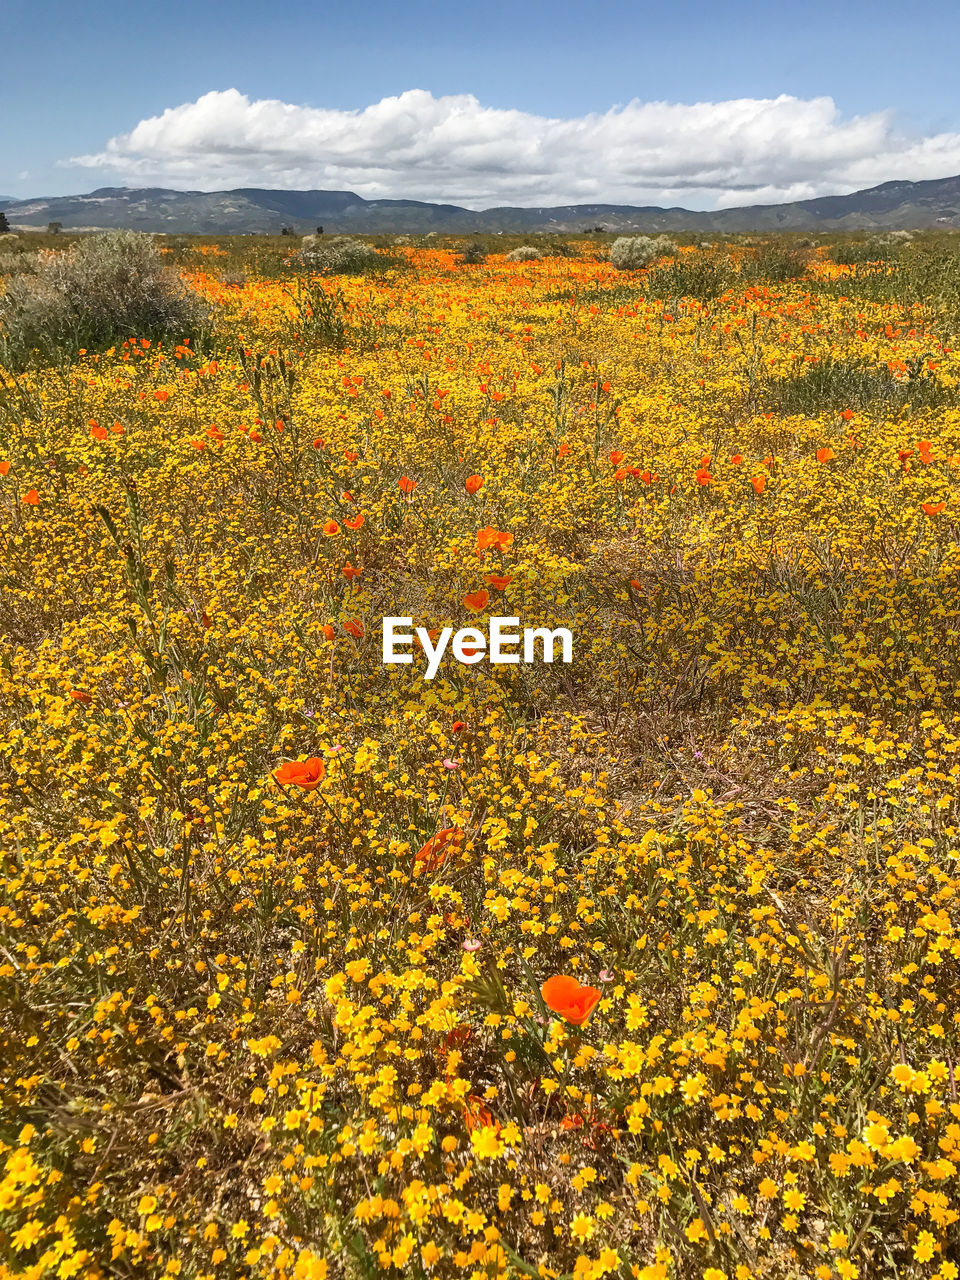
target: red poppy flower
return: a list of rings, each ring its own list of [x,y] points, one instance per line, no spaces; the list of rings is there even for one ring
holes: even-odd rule
[[[451,826],[439,832],[426,842],[415,856],[413,872],[415,876],[425,873],[431,873],[439,868],[450,857],[458,852],[462,843],[463,831]]]
[[[362,623],[358,620],[348,620],[343,623],[345,631],[356,639],[362,638],[364,634],[364,629]]]
[[[468,1104],[465,1110],[464,1117],[465,1126],[468,1132],[472,1132],[476,1127],[488,1127],[493,1126],[499,1131],[500,1127],[499,1123],[495,1122],[490,1111],[477,1096],[471,1095],[468,1099]]]
[[[320,757],[312,757],[304,762],[296,761],[286,762],[274,770],[273,776],[280,785],[295,785],[304,790],[312,790],[319,786],[325,774],[325,765]]]
[[[582,986],[575,978],[564,975],[555,975],[547,980],[541,987],[542,998],[549,1009],[573,1025],[580,1026],[586,1022],[601,997],[600,989],[590,986]]]
[[[474,612],[480,612],[486,607],[489,601],[489,591],[482,589],[472,593],[469,593],[463,597],[463,604],[470,610]]]
[[[508,548],[514,541],[514,535],[510,532],[497,530],[490,525],[477,533],[477,550],[482,551],[494,546],[504,549]]]
[[[407,496],[411,495],[419,483],[404,475],[398,480],[398,485],[401,491]]]

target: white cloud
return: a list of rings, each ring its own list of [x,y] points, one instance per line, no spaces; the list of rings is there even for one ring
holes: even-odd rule
[[[960,133],[910,138],[898,132],[889,111],[843,119],[831,98],[800,99],[792,96],[689,104],[632,101],[603,113],[571,118],[552,118],[484,106],[470,94],[437,97],[415,89],[355,111],[300,106],[276,100],[252,100],[235,89],[215,91],[140,122],[131,132],[111,138],[100,153],[70,158],[69,165],[110,171],[129,184],[217,189],[240,186],[348,189],[368,198],[414,198],[482,208],[497,204],[648,203],[706,207],[782,201],[850,191],[891,179],[938,178],[960,173]]]

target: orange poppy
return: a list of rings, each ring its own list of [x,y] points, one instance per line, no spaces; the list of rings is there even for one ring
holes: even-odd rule
[[[86,692],[79,690],[71,690],[69,693],[69,697],[73,700],[84,704],[88,704],[92,702],[92,695]]]
[[[459,733],[467,728],[466,722],[458,720],[452,723],[451,728],[451,732],[455,733]]]
[[[345,527],[355,531],[360,529],[363,525],[365,521],[365,517],[361,514],[358,514],[357,516],[351,519],[345,519],[344,522]]]
[[[472,593],[469,593],[463,597],[463,602],[466,607],[474,612],[480,612],[486,607],[489,601],[489,591],[482,589]]]
[[[419,483],[412,480],[408,477],[403,475],[398,482],[399,489],[406,495],[411,495]]]
[[[575,978],[564,975],[555,975],[547,980],[541,987],[541,996],[549,1009],[573,1025],[581,1026],[586,1022],[601,997],[600,989],[590,986],[582,986]]]
[[[100,441],[108,438],[109,433],[107,429],[101,426],[96,423],[92,423],[90,427],[90,433],[93,438]]]
[[[10,462],[5,460],[6,461],[0,461],[0,477],[5,476],[8,474],[11,466]]]
[[[481,551],[494,546],[504,549],[508,548],[514,541],[514,535],[510,532],[497,530],[490,525],[477,533],[477,550]]]
[[[704,467],[700,467],[695,474],[695,478],[698,484],[702,486],[709,486],[712,482],[712,473]]]
[[[834,459],[836,455],[833,449],[829,447],[822,447],[816,451],[816,460],[822,464]]]
[[[426,842],[415,856],[413,874],[431,873],[439,868],[450,856],[459,851],[463,838],[462,829],[451,827],[439,832]]]
[[[492,1114],[479,1097],[471,1094],[468,1099],[468,1104],[465,1110],[464,1119],[465,1126],[468,1132],[472,1132],[476,1127],[494,1127],[499,1131],[500,1127],[499,1123],[494,1121]]]
[[[34,506],[38,505],[40,500],[38,491],[34,488],[29,490],[24,496],[23,501],[26,504]]]
[[[465,488],[468,494],[473,495],[477,493],[484,484],[483,476],[474,474],[467,477],[465,481]]]
[[[159,390],[155,392],[155,399],[161,403],[164,403],[169,397],[170,392],[163,390]]]
[[[615,466],[620,466],[618,465],[624,461],[625,454],[617,450],[612,450],[609,456],[610,462]]]
[[[353,566],[348,562],[342,569],[343,576],[349,581],[352,581],[357,578],[362,574],[362,568]]]
[[[513,580],[511,576],[507,575],[488,574],[486,578],[487,583],[498,590],[504,590]]]
[[[926,515],[930,516],[934,516],[943,512],[947,505],[945,501],[937,503],[931,503],[925,502],[921,504],[922,508]]]
[[[744,460],[743,454],[738,453],[731,456],[731,460],[732,464],[738,466],[742,464]]]
[[[332,641],[335,636],[335,628],[330,624],[325,624],[322,628],[322,633],[327,640]]]
[[[303,762],[299,761],[286,762],[274,770],[273,776],[280,785],[294,785],[304,790],[313,790],[318,787],[325,774],[325,765],[320,757],[312,757]]]
[[[326,521],[323,526],[323,533],[328,537],[338,536],[341,532],[339,524],[331,518]]]
[[[765,488],[767,482],[766,477],[761,475],[752,478],[751,482],[756,494],[761,495]]]
[[[359,639],[363,637],[364,633],[364,629],[362,623],[358,620],[346,620],[343,625],[346,632],[355,638]]]

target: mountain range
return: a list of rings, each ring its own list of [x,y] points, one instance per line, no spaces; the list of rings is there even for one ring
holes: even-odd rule
[[[0,201],[12,229],[41,229],[56,221],[66,230],[126,228],[155,233],[235,234],[252,233],[278,234],[285,226],[300,234],[322,226],[326,233],[366,233],[577,232],[601,227],[612,232],[695,231],[713,233],[784,230],[803,231],[960,228],[960,176],[916,182],[892,181],[847,195],[829,196],[774,205],[757,205],[711,211],[608,204],[593,204],[547,207],[496,207],[477,212],[452,204],[383,199],[368,200],[350,191],[314,190],[303,191],[250,188],[208,192],[150,188],[101,188],[87,194]]]

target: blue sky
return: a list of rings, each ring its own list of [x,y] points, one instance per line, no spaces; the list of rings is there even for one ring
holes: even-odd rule
[[[702,207],[848,190],[890,177],[938,177],[960,172],[960,96],[956,93],[960,4],[929,0],[920,11],[886,0],[838,4],[809,0],[801,7],[741,0],[634,3],[439,3],[435,0],[351,4],[166,2],[157,6],[3,0],[4,129],[0,133],[0,193],[21,197],[82,191],[105,185],[225,186],[349,186],[366,194],[454,200],[472,205],[603,200],[679,203]],[[643,107],[657,102],[678,108],[664,114]],[[714,111],[683,110],[707,102]]]

